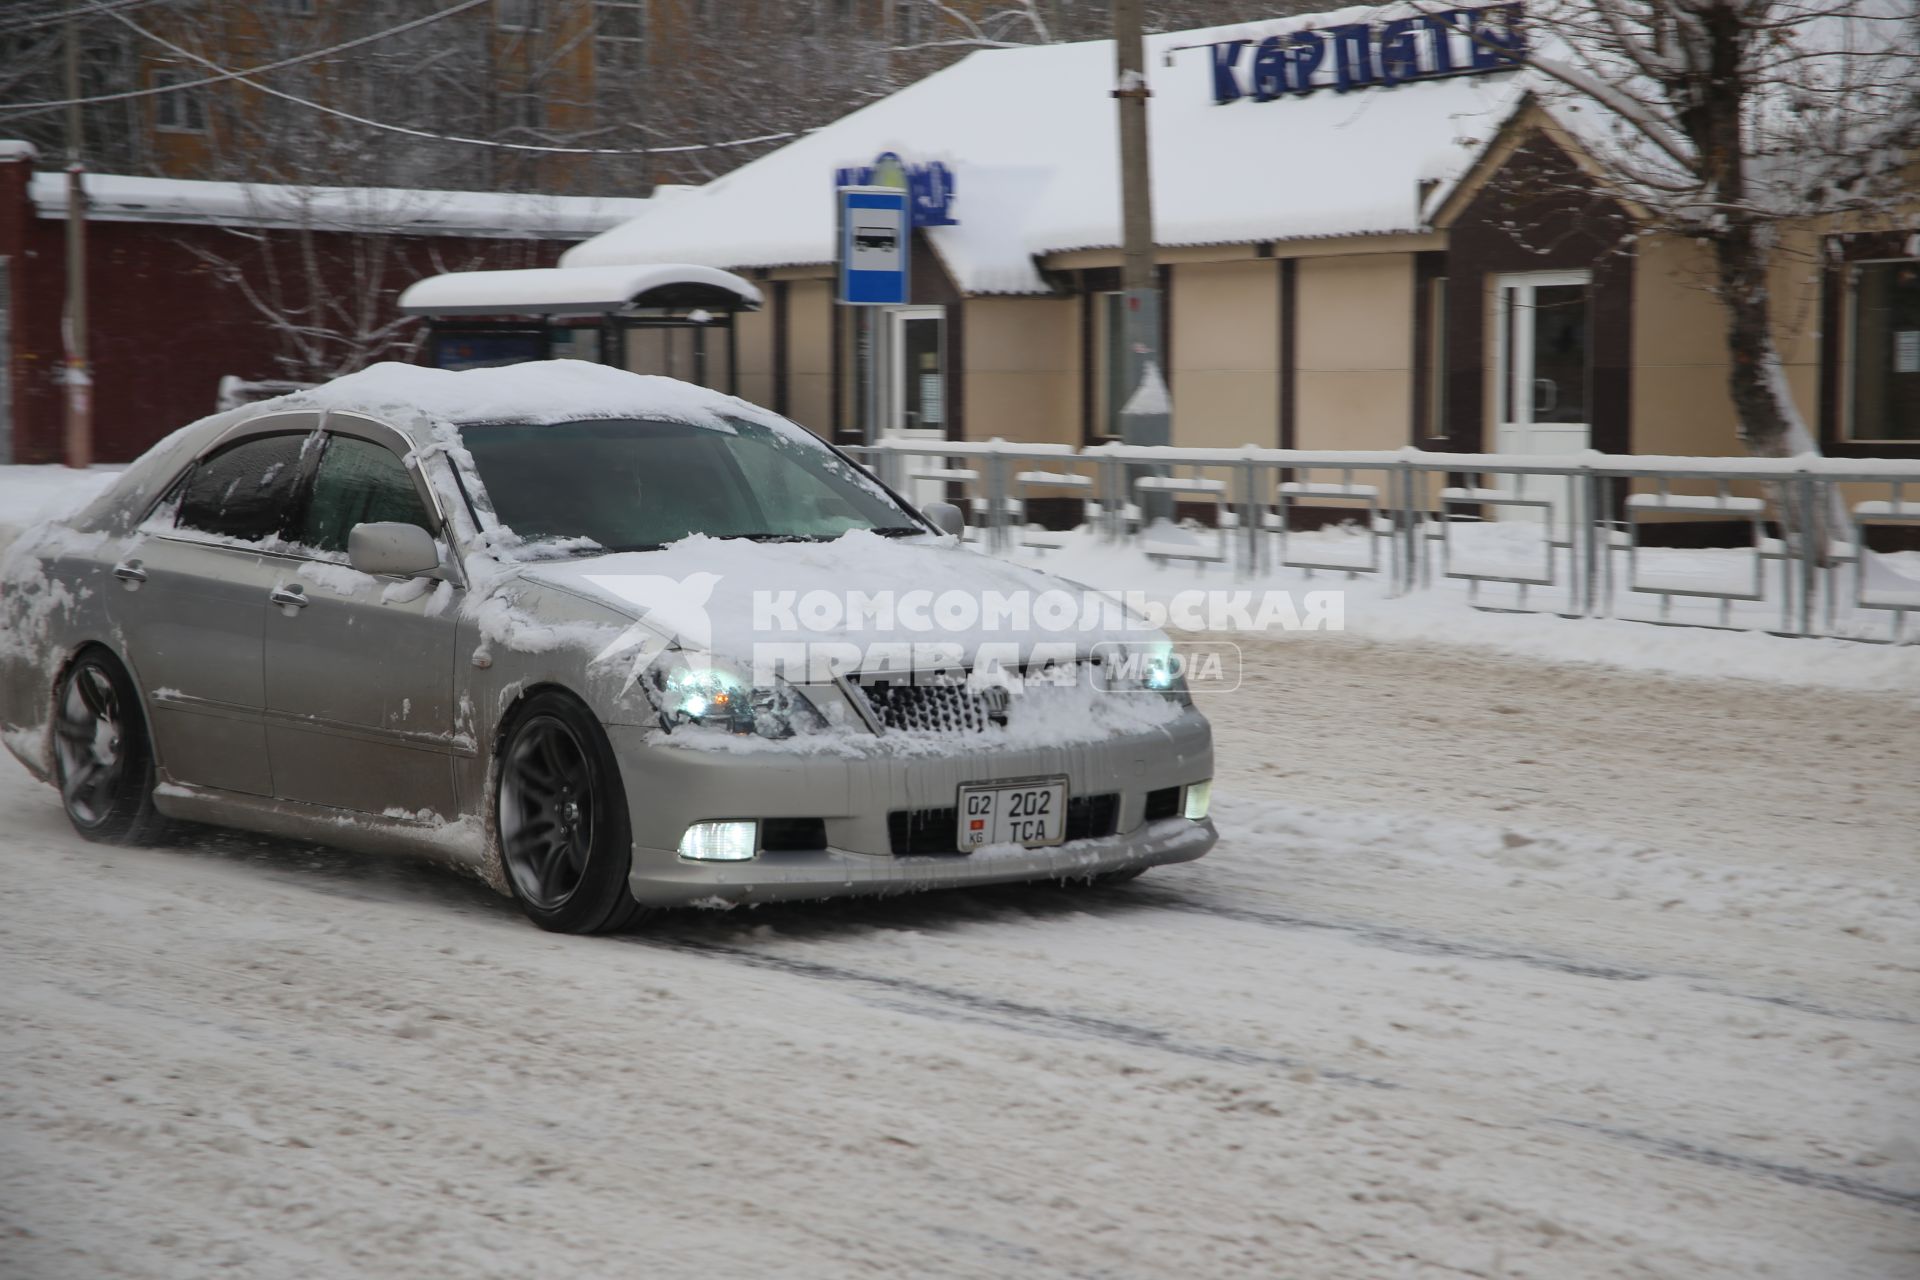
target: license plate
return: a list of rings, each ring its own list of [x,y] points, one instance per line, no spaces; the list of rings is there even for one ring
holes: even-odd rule
[[[1061,844],[1064,839],[1068,781],[1062,777],[963,785],[959,788],[957,848],[966,851],[992,844],[1016,844],[1031,848]]]

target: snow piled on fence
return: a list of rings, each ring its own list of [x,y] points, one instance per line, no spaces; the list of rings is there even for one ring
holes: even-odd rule
[[[1843,639],[1787,638],[1754,631],[1655,625],[1625,618],[1563,618],[1551,612],[1509,612],[1518,595],[1488,590],[1483,601],[1494,609],[1474,608],[1462,583],[1443,581],[1396,598],[1370,574],[1350,579],[1344,573],[1276,568],[1257,578],[1240,578],[1229,565],[1151,561],[1137,546],[1109,543],[1083,529],[1034,561],[1050,571],[1106,591],[1137,591],[1162,602],[1196,588],[1236,591],[1285,590],[1300,600],[1307,591],[1340,592],[1346,632],[1392,645],[1465,645],[1547,662],[1603,665],[1687,677],[1730,677],[1835,689],[1902,690],[1920,698],[1920,644],[1890,646]],[[1502,524],[1463,525],[1459,534],[1482,570],[1523,560],[1539,531]],[[1655,552],[1665,571],[1716,581],[1738,570],[1745,551]],[[1295,556],[1364,557],[1363,536],[1343,527],[1291,536]],[[1887,571],[1920,580],[1920,553],[1881,557]],[[1710,622],[1697,604],[1677,607],[1675,616]],[[1211,551],[1217,534],[1199,533],[1193,549]],[[1535,591],[1532,607],[1544,607],[1552,593]],[[1017,548],[1013,554],[1024,561],[1035,553]]]

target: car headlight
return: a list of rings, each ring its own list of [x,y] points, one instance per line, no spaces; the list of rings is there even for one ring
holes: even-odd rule
[[[781,739],[826,727],[826,722],[811,702],[788,682],[776,676],[770,684],[757,685],[726,666],[681,660],[658,664],[653,671],[651,685],[663,726],[670,732],[681,725],[696,724],[738,734],[752,734],[771,739]]]
[[[1105,688],[1112,692],[1156,692],[1183,703],[1191,702],[1185,674],[1186,664],[1182,656],[1167,642],[1119,645],[1106,650],[1104,666]]]

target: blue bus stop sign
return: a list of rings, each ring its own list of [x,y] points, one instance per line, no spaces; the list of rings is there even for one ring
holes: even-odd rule
[[[903,305],[909,301],[909,279],[911,222],[908,190],[886,187],[850,187],[839,189],[839,301],[852,305]]]

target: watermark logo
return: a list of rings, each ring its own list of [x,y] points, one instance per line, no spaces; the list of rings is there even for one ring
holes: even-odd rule
[[[1156,632],[1169,628],[1182,631],[1256,633],[1345,629],[1345,595],[1340,591],[1228,590],[1188,590],[1160,596],[1138,591],[1115,593],[1058,588],[1041,591],[1016,591],[918,588],[905,591],[759,589],[752,595],[752,625],[755,633],[982,632]]]
[[[720,574],[696,573],[679,579],[662,575],[591,575],[589,583],[639,608],[641,622],[603,650],[597,661],[628,660],[635,679],[671,648],[680,666],[706,668],[717,653],[750,667],[754,687],[851,681],[869,687],[964,685],[991,718],[1004,719],[1010,697],[1033,687],[1086,685],[1103,692],[1231,691],[1241,683],[1244,663],[1239,643],[1217,636],[1345,629],[1345,597],[1340,591],[1187,590],[1160,595],[1052,588],[1038,591],[917,588],[903,591],[758,588],[725,598]]]

